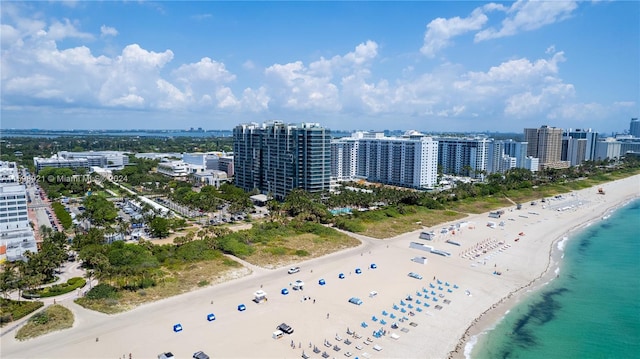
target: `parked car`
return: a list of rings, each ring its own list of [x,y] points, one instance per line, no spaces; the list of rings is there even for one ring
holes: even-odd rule
[[[359,305],[363,304],[363,301],[360,299],[356,297],[352,297],[349,299],[349,303],[356,304],[354,305]]]
[[[412,272],[411,271],[408,275],[409,277],[414,278],[420,280],[424,278],[420,275],[416,273]]]
[[[292,274],[300,272],[300,267],[293,267],[288,270],[288,274]]]
[[[282,323],[276,327],[276,329],[288,334],[292,334],[294,332],[293,328],[286,324],[286,323]]]
[[[202,351],[198,351],[193,354],[193,358],[196,359],[210,359],[210,357]]]

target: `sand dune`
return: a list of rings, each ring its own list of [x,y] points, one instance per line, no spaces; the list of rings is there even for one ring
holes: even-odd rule
[[[558,259],[551,254],[557,240],[572,236],[571,231],[589,222],[601,219],[609,209],[639,195],[640,175],[603,185],[607,195],[598,195],[595,188],[577,191],[543,204],[504,208],[505,213],[499,220],[483,214],[431,228],[438,235],[431,242],[419,239],[420,230],[383,241],[357,236],[364,243],[359,247],[301,263],[301,272],[290,276],[285,269],[257,271],[246,277],[139,307],[129,312],[111,316],[90,312],[68,301],[62,302],[74,311],[77,319],[74,328],[24,342],[17,342],[10,333],[2,336],[1,358],[120,358],[131,353],[133,358],[155,358],[160,352],[171,351],[178,358],[189,358],[199,349],[216,358],[300,358],[303,353],[312,358],[321,358],[324,351],[330,357],[391,358],[439,358],[462,355],[464,340],[498,318],[518,297],[519,293],[556,264]],[[412,241],[449,252],[452,256],[443,256],[411,248]],[[272,334],[282,321],[291,326],[295,332],[280,339],[273,339]],[[257,304],[252,301],[253,293],[259,288],[268,293],[268,301]],[[293,290],[290,284],[299,279],[305,282],[304,290]],[[350,304],[347,299],[354,296],[363,300],[361,305]],[[427,264],[411,261],[415,257],[427,257]],[[408,277],[410,271],[424,276],[421,280]],[[182,324],[183,331],[173,332],[173,324]],[[215,321],[206,320],[209,313],[215,313]],[[240,303],[248,308],[241,312],[236,309]],[[386,333],[377,339],[375,332]],[[287,287],[289,295],[280,294]],[[487,226],[488,222],[496,222],[494,227]],[[314,345],[321,351],[314,354]],[[324,278],[326,285],[317,284]]]

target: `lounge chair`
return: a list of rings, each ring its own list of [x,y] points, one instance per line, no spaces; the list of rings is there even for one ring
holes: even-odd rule
[[[303,351],[302,355],[300,356],[304,359],[309,359],[310,357]]]
[[[344,356],[349,357],[353,356],[352,355],[352,353],[348,351],[344,353]]]
[[[335,345],[333,347],[334,352],[335,350],[336,352],[341,350],[341,348],[339,346]]]

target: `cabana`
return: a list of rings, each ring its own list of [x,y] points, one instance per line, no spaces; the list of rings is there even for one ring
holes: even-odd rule
[[[257,303],[259,303],[263,301],[267,301],[267,294],[263,290],[259,290],[255,292],[254,293],[254,297],[253,301]]]

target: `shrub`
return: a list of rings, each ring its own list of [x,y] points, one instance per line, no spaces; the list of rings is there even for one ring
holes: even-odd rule
[[[202,280],[198,282],[198,286],[200,287],[204,287],[208,285],[209,283],[210,282],[206,280]]]
[[[0,324],[2,324],[17,320],[33,312],[42,307],[44,303],[40,301],[17,301],[1,298],[0,299]]]
[[[104,283],[100,283],[94,287],[86,294],[86,298],[93,299],[116,299],[120,296],[116,288],[110,285]]]
[[[80,277],[75,277],[70,279],[65,283],[60,284],[56,284],[52,286],[39,289],[33,292],[24,292],[22,295],[23,298],[28,299],[50,297],[68,293],[73,291],[86,285],[86,280]]]
[[[50,319],[47,313],[45,312],[41,312],[33,315],[33,316],[28,320],[37,324],[43,325],[49,322],[49,318]]]
[[[298,256],[303,257],[311,255],[305,250],[297,250],[296,249],[295,254]]]

